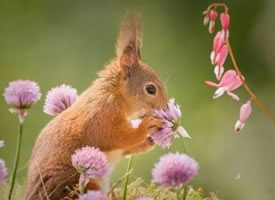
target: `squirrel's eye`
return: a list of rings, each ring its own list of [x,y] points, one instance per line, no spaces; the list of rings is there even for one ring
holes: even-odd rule
[[[154,95],[156,94],[156,87],[154,85],[150,84],[149,84],[146,86],[146,90],[149,94]]]

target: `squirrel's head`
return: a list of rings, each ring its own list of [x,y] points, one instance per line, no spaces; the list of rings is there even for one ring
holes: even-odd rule
[[[140,19],[139,15],[134,13],[130,13],[126,15],[125,19],[122,24],[121,30],[118,39],[116,49],[117,55],[116,64],[119,69],[120,91],[123,95],[121,96],[125,97],[127,108],[128,114],[132,116],[136,114],[140,117],[140,115],[147,114],[151,112],[156,108],[158,108],[166,106],[168,100],[166,90],[157,73],[147,64],[141,61],[141,53],[140,49],[142,45],[142,33]]]

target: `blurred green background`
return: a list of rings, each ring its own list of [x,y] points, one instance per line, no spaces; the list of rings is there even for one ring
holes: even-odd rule
[[[225,95],[215,101],[211,98],[215,90],[203,84],[205,80],[215,80],[209,57],[211,50],[213,36],[208,34],[207,28],[202,25],[203,17],[201,13],[212,1],[205,0],[201,1],[183,0],[174,1],[160,0],[118,0],[114,1],[68,0],[28,0],[24,1],[0,0],[0,91],[3,92],[9,81],[17,79],[28,79],[37,81],[40,85],[43,97],[31,110],[25,122],[23,145],[19,176],[23,179],[26,174],[26,165],[36,138],[40,131],[52,117],[42,112],[46,92],[51,88],[64,83],[69,84],[78,89],[79,93],[86,89],[96,77],[96,73],[115,55],[115,44],[121,21],[127,10],[132,9],[140,11],[144,26],[144,39],[142,53],[143,60],[154,67],[165,82],[170,75],[170,79],[166,82],[170,97],[174,97],[182,107],[183,114],[182,123],[193,139],[186,141],[189,154],[200,163],[200,171],[192,183],[196,187],[203,187],[206,192],[217,192],[221,199],[232,200],[268,200],[275,199],[275,144],[275,126],[254,103],[253,112],[244,129],[240,134],[235,134],[233,127],[239,116],[239,106],[249,98],[244,89],[240,88],[235,92],[242,98],[238,103]],[[275,34],[275,0],[257,0],[249,1],[231,0],[226,2],[230,8],[231,21],[230,38],[240,66],[246,77],[247,82],[274,114],[275,112]],[[6,160],[7,165],[11,170],[17,137],[17,119],[15,115],[10,114],[4,99],[0,97],[0,139],[5,140],[6,146],[0,150],[0,157]],[[150,181],[151,169],[165,151],[157,147],[152,152],[133,158],[135,174]],[[125,172],[127,160],[123,160],[116,167],[113,174],[113,180],[117,179]],[[177,140],[169,150],[173,152],[182,151],[181,141]],[[228,59],[225,65],[226,69],[232,68],[232,62]],[[238,173],[242,176],[238,181],[233,179]]]

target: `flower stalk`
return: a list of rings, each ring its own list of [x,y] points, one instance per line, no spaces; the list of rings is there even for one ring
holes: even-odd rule
[[[183,200],[186,200],[188,191],[187,185],[184,186],[184,191]]]
[[[128,182],[129,184],[129,172],[131,169],[132,168],[133,156],[131,155],[128,161],[127,172],[125,173],[128,173],[128,174],[125,178],[125,182],[123,196],[123,200],[126,200],[127,198]]]
[[[11,187],[10,188],[8,199],[11,200],[12,194],[14,187],[16,176],[18,166],[19,162],[19,161],[21,150],[22,137],[23,131],[23,123],[19,123],[18,132],[18,137],[16,151],[15,161],[12,175]]]

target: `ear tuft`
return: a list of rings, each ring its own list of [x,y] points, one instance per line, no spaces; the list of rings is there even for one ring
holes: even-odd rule
[[[137,59],[140,59],[140,49],[142,45],[142,29],[141,24],[140,15],[135,12],[128,12],[123,21],[118,39],[116,49],[117,57],[119,57],[122,65],[132,66]]]

